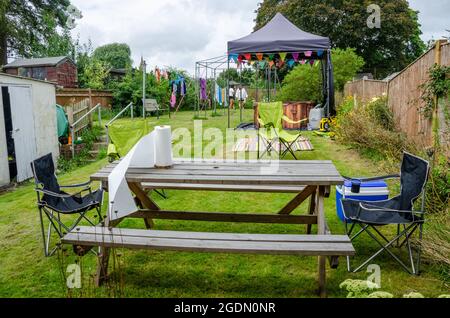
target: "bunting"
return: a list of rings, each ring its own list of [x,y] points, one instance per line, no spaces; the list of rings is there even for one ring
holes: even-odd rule
[[[299,55],[301,54],[297,53],[292,53],[292,56],[295,62],[298,62],[299,60]]]
[[[272,68],[275,63],[274,61],[270,61],[269,63],[269,67]]]
[[[279,54],[281,61],[283,61],[284,62],[286,58],[287,54],[288,53],[286,53],[282,52],[284,53],[279,53]]]
[[[309,63],[311,66],[314,66],[315,62],[314,60],[310,60]]]
[[[263,69],[264,69],[266,65],[266,61],[262,60],[264,61],[260,61],[259,64],[260,68]]]
[[[234,61],[236,64],[238,61],[238,54],[229,54],[229,59],[230,61]]]
[[[311,51],[306,51],[305,53],[305,57],[311,57],[313,52]]]
[[[272,61],[274,60],[275,54],[269,54],[269,60]]]
[[[302,65],[306,64],[306,60],[304,59],[302,59],[301,63]]]
[[[319,50],[317,53],[317,54],[320,58],[323,54],[325,52],[323,50]]]
[[[259,61],[262,61],[264,56],[264,54],[262,53],[257,53],[256,56]]]
[[[287,63],[290,68],[292,68],[295,64],[295,60],[291,59],[293,60],[289,60]]]
[[[251,54],[247,53],[249,54],[244,54],[244,56],[245,60],[250,61],[251,59]]]

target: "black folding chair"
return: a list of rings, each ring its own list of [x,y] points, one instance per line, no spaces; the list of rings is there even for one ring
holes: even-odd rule
[[[381,177],[361,179],[345,178],[352,181],[352,192],[358,193],[361,182],[366,181],[371,181],[395,178],[400,178],[401,184],[401,190],[400,195],[389,200],[370,202],[353,200],[344,198],[341,202],[345,217],[348,219],[345,223],[346,232],[350,237],[352,241],[356,240],[364,231],[382,247],[380,249],[352,272],[358,272],[384,251],[394,258],[403,268],[411,274],[418,275],[420,270],[421,244],[423,233],[425,202],[425,186],[428,180],[429,168],[429,162],[405,152],[401,168],[401,174]],[[410,267],[405,264],[398,256],[393,253],[392,247],[402,248],[406,244],[408,252]],[[379,228],[388,225],[397,225],[397,234],[394,238],[390,240],[381,232]],[[417,259],[415,264],[411,237],[419,229],[419,237],[417,249]],[[414,205],[422,193],[422,201],[421,211],[414,211]],[[350,258],[347,258],[348,271],[351,272]],[[357,225],[361,228],[354,236],[353,234]]]
[[[44,247],[44,252],[46,257],[51,256],[57,251],[57,245],[50,252],[50,242],[53,228],[61,239],[64,234],[72,231],[83,219],[93,226],[96,225],[85,215],[90,211],[95,209],[99,218],[99,222],[102,222],[101,209],[103,198],[103,190],[99,190],[92,192],[90,182],[75,185],[65,186],[59,185],[55,173],[55,168],[51,153],[32,162],[31,164],[36,186],[37,199],[41,225]],[[77,215],[75,221],[70,225],[65,225],[61,219],[61,215]],[[60,189],[78,189],[82,190],[74,194],[68,194]],[[43,214],[47,216],[49,222],[46,234],[44,223]],[[89,194],[82,196],[86,192]]]

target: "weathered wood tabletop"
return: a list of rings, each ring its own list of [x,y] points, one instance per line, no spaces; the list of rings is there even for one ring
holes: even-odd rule
[[[177,183],[239,185],[294,186],[304,186],[308,185],[321,186],[329,186],[341,184],[345,182],[331,161],[281,161],[277,163],[266,161],[238,161],[206,160],[190,160],[176,159],[173,167],[169,169],[145,168],[129,168],[126,178],[128,182],[145,183]],[[90,177],[94,181],[98,181],[107,182],[108,176],[114,168],[116,164],[110,164]]]
[[[276,162],[264,161],[240,161],[176,159],[173,166],[169,169],[147,168],[129,168],[126,175],[128,185],[143,209],[126,217],[143,219],[149,229],[154,227],[153,219],[189,220],[219,222],[275,223],[282,224],[307,224],[307,233],[311,235],[311,225],[317,225],[317,232],[318,236],[331,235],[326,223],[324,208],[324,199],[330,195],[331,186],[343,184],[344,180],[331,161],[280,161]],[[296,193],[295,197],[290,201],[276,214],[269,212],[260,214],[252,213],[191,212],[183,211],[164,211],[152,200],[147,191],[153,189],[168,189],[183,190],[282,193]],[[100,181],[106,190],[109,175],[118,163],[112,163],[90,177],[92,181]],[[106,277],[108,260],[108,249],[104,248],[98,270],[97,277],[99,282]],[[319,282],[321,294],[325,294],[325,256],[319,256]],[[295,209],[309,198],[308,215],[292,215]],[[111,229],[118,225],[122,220],[111,221],[107,218],[105,226]],[[322,242],[323,246],[327,248],[327,244]]]

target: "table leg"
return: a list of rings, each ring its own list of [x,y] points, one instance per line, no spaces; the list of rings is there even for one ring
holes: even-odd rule
[[[97,269],[97,271],[95,279],[95,284],[98,288],[99,287],[105,282],[108,276],[108,270],[110,254],[110,248],[104,247],[100,247],[99,250]],[[105,222],[104,226],[108,228],[117,226],[121,223],[122,219],[113,221],[110,221],[109,217],[109,215],[105,221]]]
[[[307,186],[305,189],[294,198],[284,207],[280,210],[278,214],[283,215],[287,215],[291,214],[294,210],[306,200],[314,193],[316,192],[316,187],[314,186]]]
[[[316,209],[317,205],[317,190],[315,190],[311,196],[308,209],[309,215],[316,215],[317,213]],[[313,225],[309,224],[307,226],[307,234],[311,234],[312,230],[312,226]]]
[[[325,187],[320,186],[318,191],[317,200],[317,211],[318,231],[318,235],[325,235],[326,233],[325,216],[324,207]],[[318,256],[318,271],[319,293],[321,298],[325,298],[327,296],[326,291],[326,256]]]
[[[139,183],[128,183],[130,189],[136,196],[140,201],[142,203],[143,207],[149,210],[153,210],[158,211],[160,210],[160,207],[153,201],[149,198],[147,194],[142,188],[141,184]],[[154,223],[152,219],[147,218],[145,219],[144,219],[147,229],[150,229],[154,227]]]

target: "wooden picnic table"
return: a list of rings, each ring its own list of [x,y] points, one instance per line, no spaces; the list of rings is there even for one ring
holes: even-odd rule
[[[327,226],[324,209],[324,199],[330,195],[331,186],[343,184],[344,180],[331,161],[280,161],[272,172],[275,163],[267,161],[237,161],[176,159],[173,167],[169,169],[154,169],[129,168],[126,177],[130,189],[135,195],[143,209],[126,217],[143,219],[148,229],[153,229],[155,219],[187,220],[219,222],[273,223],[284,224],[303,224],[307,226],[307,233],[311,235],[311,225],[317,225],[317,236],[294,236],[284,239],[280,237],[270,237],[271,245],[267,247],[269,236],[263,237],[257,235],[192,233],[184,234],[182,242],[175,246],[175,239],[181,239],[180,235],[162,234],[157,231],[145,232],[150,234],[143,234],[135,230],[128,234],[128,247],[137,248],[138,244],[135,238],[143,235],[147,241],[141,245],[148,247],[156,244],[158,249],[171,248],[175,250],[189,249],[195,251],[222,251],[241,252],[258,251],[279,254],[290,254],[318,256],[319,288],[321,295],[325,295],[326,258],[333,256],[352,255],[354,250],[348,237],[332,235]],[[148,194],[152,189],[172,189],[176,190],[279,193],[292,193],[296,196],[276,213],[244,213],[164,211],[156,204]],[[107,276],[109,248],[114,246],[114,239],[101,248],[101,260],[98,267],[97,277],[99,285]],[[106,190],[109,175],[116,164],[110,164],[90,177],[92,181],[100,181]],[[292,215],[293,210],[309,199],[308,215]],[[122,220],[111,221],[108,217],[104,226],[111,232]],[[217,238],[213,241],[211,236],[222,237],[224,243]],[[67,237],[66,242],[77,241]],[[290,245],[293,241],[301,245]]]

